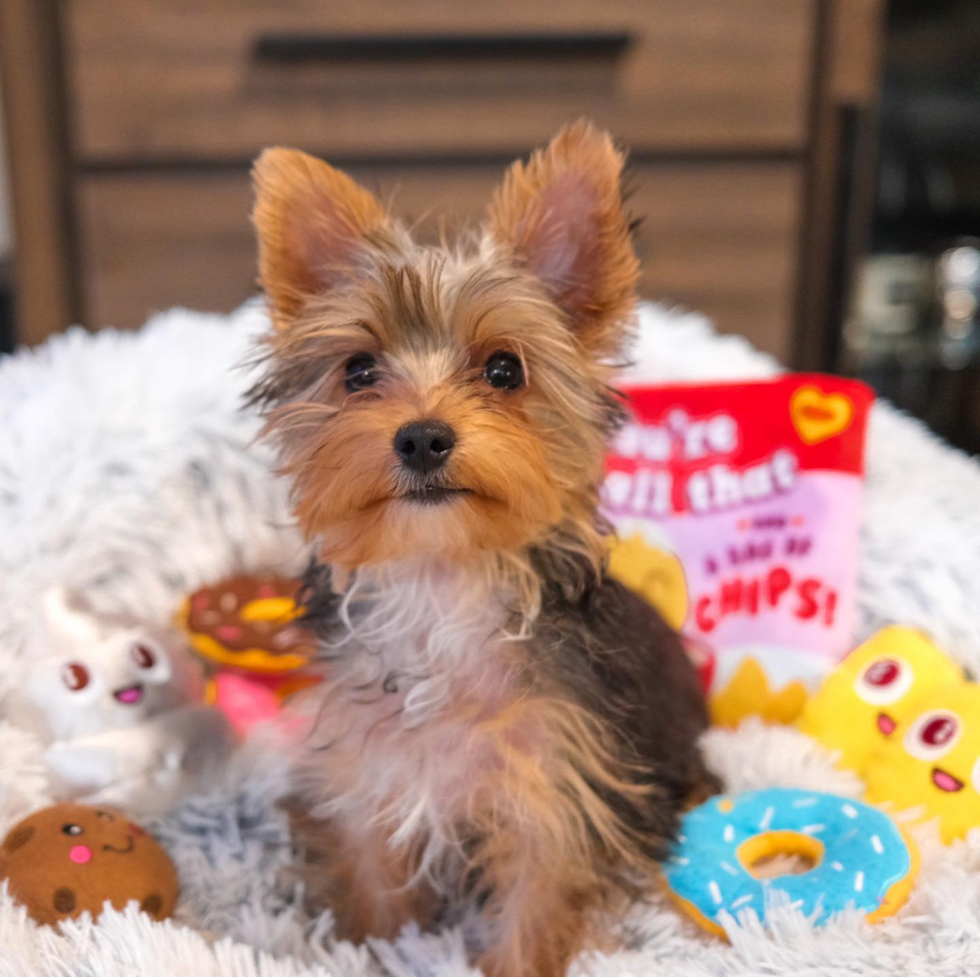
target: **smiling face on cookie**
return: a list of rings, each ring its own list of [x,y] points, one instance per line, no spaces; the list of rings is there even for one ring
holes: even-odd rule
[[[118,810],[65,803],[41,810],[14,826],[0,845],[0,878],[6,878],[12,897],[25,906],[34,920],[51,924],[87,911],[98,916],[106,900],[120,910],[132,899],[153,918],[162,919],[172,914],[178,892],[177,878],[169,857],[153,838]]]
[[[194,677],[186,666],[180,667],[164,638],[128,622],[102,620],[76,606],[66,594],[54,590],[45,600],[43,624],[43,646],[32,659],[22,682],[11,694],[5,710],[15,723],[31,729],[47,741],[68,741],[107,730],[133,727],[158,712],[194,698]]]
[[[920,702],[915,712],[896,728],[888,744],[875,753],[865,775],[868,786],[868,799],[876,803],[889,803],[898,811],[922,806],[925,818],[939,817],[941,837],[947,842],[964,835],[970,828],[980,825],[980,684],[958,683],[935,691]]]

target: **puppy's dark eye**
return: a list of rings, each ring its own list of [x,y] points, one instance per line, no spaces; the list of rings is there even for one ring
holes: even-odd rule
[[[375,358],[368,354],[360,354],[353,357],[347,362],[345,370],[345,387],[347,391],[353,393],[367,388],[375,384],[378,378],[377,366]]]
[[[511,353],[503,352],[496,352],[490,356],[485,366],[484,375],[488,383],[495,388],[509,390],[516,390],[524,384],[525,377],[523,367],[520,360]]]
[[[62,832],[67,835],[72,836],[76,836],[83,833],[83,829],[80,825],[72,823],[67,823],[62,826]]]

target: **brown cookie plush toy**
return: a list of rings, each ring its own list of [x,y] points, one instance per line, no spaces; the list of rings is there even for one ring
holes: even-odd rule
[[[6,878],[11,896],[25,907],[31,917],[41,924],[52,924],[88,911],[97,918],[107,900],[118,910],[134,899],[154,920],[171,916],[180,890],[174,866],[166,852],[147,832],[114,809],[63,803],[39,810],[14,826],[0,845],[0,878]]]

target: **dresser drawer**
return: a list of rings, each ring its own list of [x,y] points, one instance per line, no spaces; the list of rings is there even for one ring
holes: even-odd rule
[[[643,267],[642,296],[705,311],[725,332],[740,332],[761,347],[783,358],[788,356],[797,246],[801,170],[791,163],[758,164],[704,163],[634,166],[631,210],[643,219],[637,239]],[[252,197],[246,171],[227,174],[103,175],[87,176],[80,187],[80,216],[89,325],[136,327],[152,312],[175,304],[226,312],[255,291],[255,249],[248,217]],[[434,237],[439,214],[453,213],[469,224],[477,221],[502,170],[498,166],[458,166],[391,169],[380,167],[352,168],[353,174],[393,203],[395,211],[408,220],[422,218],[420,233]]]
[[[297,145],[336,157],[512,153],[544,141],[565,121],[581,115],[591,116],[641,152],[746,149],[803,150],[815,0],[698,0],[695,12],[690,0],[498,0],[480,4],[446,0],[130,0],[65,0],[65,39],[73,100],[76,157],[84,161],[215,159],[245,161],[268,143]]]

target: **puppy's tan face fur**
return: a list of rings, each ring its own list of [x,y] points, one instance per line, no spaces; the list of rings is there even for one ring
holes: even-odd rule
[[[268,294],[275,328],[258,397],[273,408],[269,425],[279,438],[284,466],[294,476],[296,512],[307,535],[319,538],[323,559],[348,569],[419,554],[459,559],[475,553],[518,554],[532,544],[571,549],[595,558],[600,547],[593,520],[605,440],[616,409],[607,386],[609,364],[629,331],[637,269],[619,193],[623,160],[606,135],[581,122],[561,132],[546,150],[512,167],[491,203],[482,235],[451,249],[419,247],[370,194],[337,170],[298,151],[266,150],[255,167],[261,281]],[[406,464],[403,431],[420,421],[450,432],[438,467]]]

